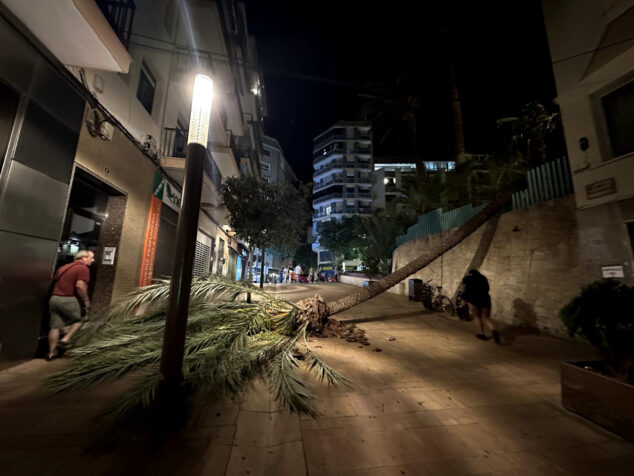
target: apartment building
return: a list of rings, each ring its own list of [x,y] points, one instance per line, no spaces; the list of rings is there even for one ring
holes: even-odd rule
[[[295,186],[297,178],[290,165],[285,157],[283,149],[277,139],[264,135],[262,142],[262,154],[260,158],[260,172],[262,178],[272,183],[284,184],[288,186]],[[292,258],[278,256],[270,251],[265,254],[264,273],[267,282],[279,282],[282,270],[284,266],[292,266]],[[261,272],[261,250],[255,247],[252,268],[252,278],[253,282],[259,283]]]
[[[0,358],[32,354],[47,323],[45,309],[52,272],[81,248],[94,250],[96,257],[90,289],[95,312],[108,306],[111,300],[157,277],[169,275],[184,169],[184,157],[194,74],[205,73],[215,81],[203,187],[194,274],[218,273],[238,279],[244,274],[248,244],[237,241],[226,220],[227,213],[217,193],[223,178],[246,173],[258,175],[262,136],[261,123],[266,111],[263,82],[258,71],[255,41],[248,33],[244,4],[231,0],[122,0],[117,2],[97,0],[37,2],[37,6],[20,0],[0,0],[0,117]]]
[[[313,152],[314,181],[313,194],[313,235],[315,239],[311,247],[318,255],[318,266],[320,270],[334,271],[334,258],[329,250],[323,249],[319,244],[320,225],[325,221],[353,215],[371,215],[372,195],[371,191],[372,181],[372,144],[371,127],[369,123],[341,121],[332,126],[314,139]],[[356,266],[353,262],[348,266]]]
[[[557,100],[560,106],[576,200],[578,225],[585,254],[587,274],[595,279],[614,276],[634,285],[634,38],[634,0],[543,0],[542,3],[557,90]]]

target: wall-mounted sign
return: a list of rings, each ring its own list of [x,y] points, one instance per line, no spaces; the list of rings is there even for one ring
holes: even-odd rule
[[[617,192],[616,186],[616,182],[614,178],[610,178],[602,180],[586,185],[585,187],[586,189],[587,199],[594,199],[608,195],[613,194]]]
[[[103,251],[102,264],[105,265],[113,265],[114,263],[115,255],[116,251],[116,247],[104,247]]]
[[[603,266],[601,267],[602,273],[602,277],[605,278],[623,278],[624,276],[623,266]]]

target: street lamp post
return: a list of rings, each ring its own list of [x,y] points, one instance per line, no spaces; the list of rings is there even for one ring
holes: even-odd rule
[[[194,82],[192,105],[185,165],[182,200],[177,226],[169,300],[166,318],[163,346],[160,365],[161,385],[162,389],[174,389],[180,385],[182,378],[182,370],[193,264],[202,186],[202,179],[213,92],[213,81],[205,75],[196,75]]]

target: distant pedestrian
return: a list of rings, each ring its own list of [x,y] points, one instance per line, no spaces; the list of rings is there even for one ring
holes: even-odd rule
[[[294,269],[295,277],[296,275],[297,282],[299,282],[300,277],[302,274],[302,269],[299,263],[298,263]]]
[[[471,269],[461,282],[463,288],[462,297],[468,304],[471,317],[476,320],[481,331],[475,336],[482,340],[489,340],[492,336],[496,344],[501,344],[501,336],[490,317],[492,304],[489,292],[490,288],[487,278],[477,270]],[[491,332],[491,336],[486,335],[485,326]]]
[[[90,309],[91,303],[88,294],[88,283],[90,279],[89,267],[94,261],[94,252],[86,250],[81,250],[74,255],[74,261],[59,268],[54,275],[54,286],[52,295],[49,301],[50,320],[48,337],[49,349],[47,360],[51,360],[58,355],[58,348],[65,351],[70,345],[70,340],[74,333],[82,326],[84,317]],[[68,326],[68,330],[63,338],[59,340],[60,330]]]
[[[287,266],[286,265],[283,269],[282,274],[282,281],[283,283],[287,283],[289,271]]]

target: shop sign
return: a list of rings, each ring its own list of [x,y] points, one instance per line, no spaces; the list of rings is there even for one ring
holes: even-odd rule
[[[163,202],[175,211],[178,212],[180,211],[181,201],[181,193],[176,189],[168,182],[164,181],[163,197],[162,198]]]
[[[160,172],[156,172],[153,188],[153,195],[175,211],[179,213],[181,204],[182,197],[181,193],[168,182]]]
[[[602,277],[605,278],[622,278],[624,277],[624,273],[623,266],[603,266],[601,267],[602,273]]]
[[[616,182],[614,178],[610,178],[602,180],[586,185],[585,187],[586,191],[587,199],[594,199],[608,195],[613,194],[617,192],[616,186]]]
[[[152,281],[153,268],[156,252],[161,211],[162,201],[157,197],[153,195],[151,200],[143,252],[139,280],[139,286],[141,287],[150,285]]]

